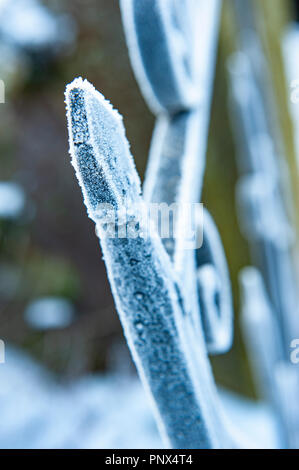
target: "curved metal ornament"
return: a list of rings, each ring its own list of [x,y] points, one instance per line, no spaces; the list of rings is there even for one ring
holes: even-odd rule
[[[214,63],[220,5],[219,1],[156,1],[121,0],[121,8],[131,61],[139,84],[150,107],[157,115],[157,122],[151,147],[148,166],[144,186],[144,197],[147,202],[174,204],[195,203],[200,200],[205,164],[205,158]],[[189,355],[195,357],[199,362],[199,353],[202,358],[206,357],[205,347],[211,353],[217,354],[225,352],[231,347],[233,332],[231,289],[226,261],[221,241],[216,228],[209,214],[205,211],[203,247],[196,251],[196,260],[193,251],[187,250],[175,239],[162,240],[165,248],[174,264],[180,280],[178,286],[184,305],[184,312],[181,328],[189,332]],[[214,421],[214,431],[221,428],[220,408],[216,404],[216,391],[213,386],[210,390],[210,402],[218,414]],[[198,382],[213,383],[207,362],[201,366],[202,379]],[[196,352],[196,348],[202,341],[201,350]],[[220,441],[224,441],[224,434],[221,433]],[[204,380],[204,370],[208,371]],[[182,45],[178,48],[178,39]]]
[[[99,213],[97,205],[105,203],[116,209],[123,207],[129,210],[131,222],[142,227],[142,219],[134,207],[143,201],[140,191],[139,179],[133,164],[121,119],[108,102],[88,83],[79,79],[68,86],[66,94],[72,160],[82,189],[89,214],[96,224],[113,293],[126,337],[141,378],[152,399],[159,427],[167,445],[176,448],[213,448],[238,446],[223,415],[208,358],[208,349],[218,352],[229,346],[231,335],[231,316],[228,277],[220,242],[211,219],[207,215],[207,230],[204,234],[204,247],[196,254],[194,249],[184,249],[178,240],[172,238],[167,246],[154,231],[149,237],[123,238],[111,237],[107,231],[107,214]],[[121,6],[132,62],[141,87],[151,107],[158,115],[145,185],[145,201],[187,204],[197,203],[200,199],[204,168],[220,4],[219,0],[179,0],[121,0]],[[204,256],[207,252],[207,265],[212,269],[214,278],[221,284],[210,289],[204,269]],[[193,26],[198,19],[201,28],[194,40]],[[210,295],[221,299],[213,303]],[[200,307],[199,292],[204,300]]]
[[[190,0],[120,0],[120,4],[130,57],[139,85],[148,104],[154,113],[165,112],[169,114],[196,107],[202,99],[200,85],[198,81],[199,71],[198,71],[200,51],[196,48],[200,45],[198,39],[198,30],[202,31],[202,38],[206,39],[204,30],[210,28],[214,21],[217,21],[217,11],[220,1]]]
[[[209,213],[205,210],[203,225],[204,229],[203,244],[196,254],[197,266],[197,276],[202,319],[208,351],[213,354],[221,354],[226,352],[232,347],[233,333],[233,329],[232,300],[228,269],[226,259],[221,240],[218,233],[215,223]]]

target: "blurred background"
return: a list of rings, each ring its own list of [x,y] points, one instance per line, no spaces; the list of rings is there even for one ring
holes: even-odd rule
[[[114,373],[134,376],[135,372],[115,309],[93,222],[88,218],[69,158],[64,98],[65,85],[78,76],[86,78],[111,101],[123,116],[127,135],[139,174],[143,177],[154,121],[141,95],[130,66],[121,20],[118,1],[104,0],[49,0],[45,1],[15,0],[8,2],[4,0],[0,5],[0,78],[5,82],[5,102],[0,105],[0,337],[6,345],[29,357],[54,375],[56,383],[68,385],[92,373]],[[229,353],[212,359],[216,380],[219,384],[245,396],[256,396],[239,326],[240,296],[238,284],[238,272],[250,262],[248,244],[240,232],[235,209],[235,188],[237,179],[236,152],[229,116],[227,59],[236,47],[235,22],[230,0],[224,0],[223,7],[203,198],[203,202],[214,217],[219,228],[228,260],[234,294],[235,332],[234,346]],[[289,0],[261,0],[254,2],[266,58],[271,71],[284,144],[286,166],[291,176],[289,190],[296,208],[297,174],[294,126],[290,109],[290,84],[283,55],[283,39],[289,25],[297,19],[296,2]],[[8,10],[7,3],[15,4]]]

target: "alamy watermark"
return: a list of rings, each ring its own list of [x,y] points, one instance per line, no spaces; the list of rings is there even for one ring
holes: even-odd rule
[[[5,344],[3,340],[0,340],[0,364],[6,363],[5,362]]]
[[[5,84],[3,80],[0,80],[0,103],[5,103]]]
[[[97,230],[101,236],[108,238],[122,238],[135,239],[139,237],[144,239],[158,235],[163,240],[171,239],[176,241],[181,249],[197,249],[201,247],[203,242],[203,229],[204,217],[203,204],[199,203],[175,203],[171,204],[161,203],[153,203],[147,204],[143,202],[141,203],[121,206],[117,208],[110,204],[99,204],[92,215],[97,225]]]
[[[292,103],[294,104],[298,104],[299,102],[299,79],[294,79],[293,81],[292,79],[290,86],[291,90],[291,94],[290,98]]]
[[[292,364],[299,364],[299,339],[293,339],[290,344],[290,347],[292,350],[290,354],[290,360]]]

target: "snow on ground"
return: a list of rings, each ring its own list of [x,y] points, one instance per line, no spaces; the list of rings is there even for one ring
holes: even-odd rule
[[[137,378],[118,375],[98,375],[88,376],[67,385],[58,384],[50,374],[23,353],[7,346],[4,364],[0,364],[0,448],[163,448],[147,398]],[[276,436],[272,417],[264,406],[250,403],[246,400],[238,398],[227,392],[221,393],[227,415],[241,431],[253,437],[263,447],[271,447],[275,445]]]

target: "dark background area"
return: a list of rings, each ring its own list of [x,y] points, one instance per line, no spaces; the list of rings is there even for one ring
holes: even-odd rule
[[[293,0],[294,8],[296,15],[296,21],[299,22],[299,1],[297,0]]]

